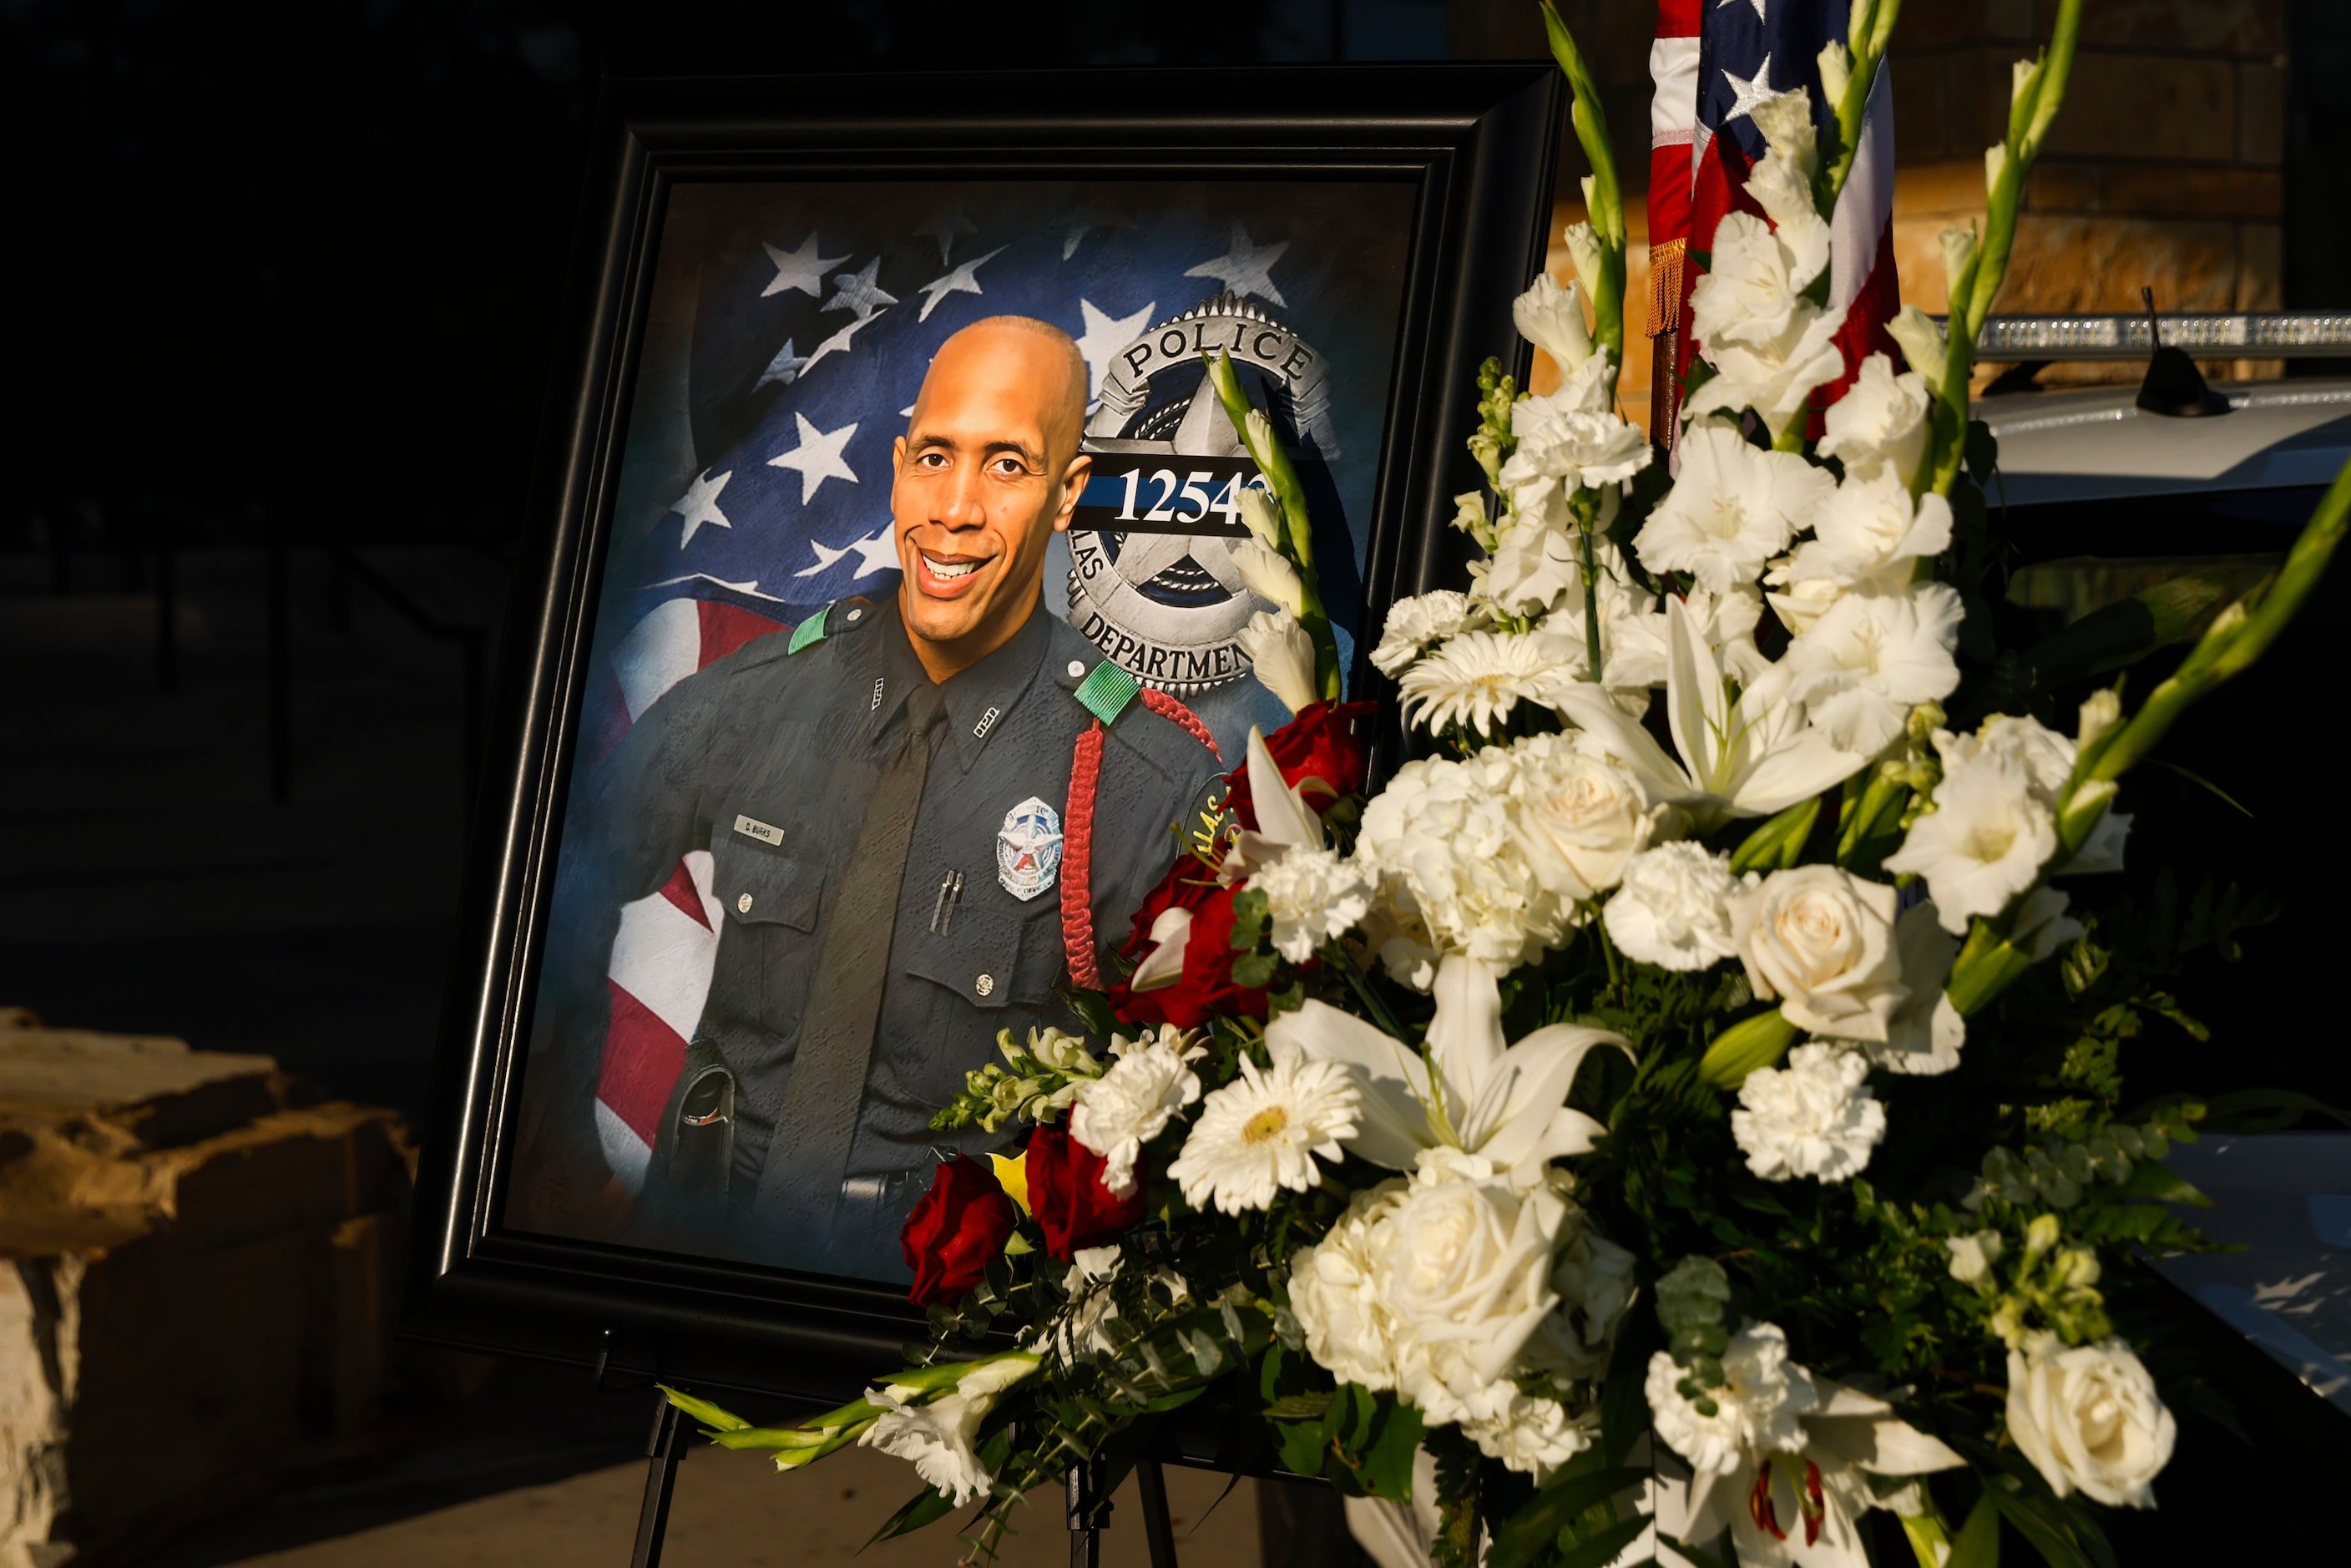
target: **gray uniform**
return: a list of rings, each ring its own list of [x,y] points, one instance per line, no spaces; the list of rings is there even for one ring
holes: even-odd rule
[[[604,1036],[604,967],[622,904],[658,891],[685,852],[707,847],[722,922],[713,977],[686,1065],[665,1117],[633,1239],[827,1272],[904,1279],[896,1233],[942,1148],[998,1145],[1002,1135],[935,1134],[929,1120],[994,1053],[995,1032],[1075,1023],[1052,991],[1069,974],[1060,868],[1040,886],[1037,857],[1023,864],[1020,827],[1038,829],[1037,801],[1064,819],[1078,738],[1097,721],[1075,693],[1101,659],[1092,645],[1040,609],[1005,647],[937,687],[947,720],[935,740],[903,875],[875,1041],[841,1196],[761,1194],[771,1134],[787,1095],[830,903],[846,879],[889,871],[847,863],[868,796],[903,727],[905,692],[924,679],[893,600],[832,606],[822,639],[790,653],[783,635],[762,638],[679,684],[654,704],[575,791],[563,830],[555,910],[566,927],[550,947],[548,982],[558,990],[566,1138],[592,1140],[592,1043]],[[1134,911],[1178,852],[1172,831],[1219,768],[1202,742],[1136,701],[1118,711],[1103,736],[1091,851],[1091,941],[1105,978]],[[823,1213],[831,1250],[812,1257],[809,1215]],[[1072,825],[1061,821],[1068,859],[1078,855]],[[1014,841],[1000,869],[999,841]]]

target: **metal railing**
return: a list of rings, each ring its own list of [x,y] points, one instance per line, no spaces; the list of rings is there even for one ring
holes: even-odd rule
[[[2158,316],[2162,343],[2199,359],[2351,357],[2351,312],[2241,312],[2237,313],[2167,313]],[[1987,319],[1976,348],[1979,361],[2145,361],[2152,354],[2154,340],[2147,314],[2138,313],[1996,315]]]

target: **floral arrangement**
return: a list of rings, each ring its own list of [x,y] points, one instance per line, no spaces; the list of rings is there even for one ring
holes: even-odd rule
[[[2003,277],[2024,182],[2064,92],[2079,4],[2062,5],[2051,47],[2016,68],[2008,135],[1988,152],[1986,225],[1945,234],[1949,319],[1906,310],[1893,329],[1909,368],[1874,354],[1834,402],[1842,310],[1826,305],[1829,223],[1896,6],[1855,0],[1849,39],[1818,62],[1835,131],[1823,137],[1801,89],[1752,110],[1771,148],[1749,185],[1766,216],[1728,215],[1689,305],[1702,349],[1675,473],[1615,409],[1625,237],[1610,145],[1573,39],[1544,7],[1593,171],[1568,287],[1542,278],[1515,302],[1518,328],[1564,371],[1558,392],[1533,397],[1488,364],[1474,454],[1489,486],[1459,497],[1458,523],[1483,551],[1468,587],[1398,602],[1374,653],[1424,751],[1366,795],[1367,703],[1341,703],[1336,644],[1317,595],[1304,499],[1273,429],[1221,362],[1210,376],[1265,476],[1236,558],[1269,603],[1249,632],[1258,674],[1297,714],[1249,754],[1137,919],[1119,984],[1071,1000],[1087,1032],[1009,1039],[939,1123],[1003,1132],[1019,1154],[945,1165],[904,1239],[933,1333],[863,1398],[792,1428],[761,1428],[681,1394],[722,1445],[771,1450],[788,1469],[858,1442],[909,1458],[926,1486],[884,1535],[970,1507],[975,1547],[992,1550],[1025,1490],[1082,1463],[1113,1484],[1168,1412],[1213,1391],[1280,1466],[1398,1506],[1437,1563],[1861,1564],[1874,1510],[1933,1568],[1994,1563],[2001,1521],[2059,1568],[2110,1563],[2100,1511],[2150,1506],[2175,1434],[2156,1375],[2160,1322],[2129,1255],[2203,1246],[2174,1206],[2199,1201],[2160,1161],[2219,1112],[2182,1098],[2130,1105],[2121,1060],[2142,1028],[2194,1028],[2162,988],[2179,965],[2227,956],[2257,911],[2231,894],[2095,898],[2126,844],[2118,787],[2188,705],[2258,658],[2318,578],[2351,512],[2351,474],[2339,480],[2275,579],[2198,626],[2192,595],[2163,592],[2019,648],[1989,598],[2000,553],[1980,488],[1998,455],[1968,411],[1973,344]],[[2179,641],[2191,645],[2133,711],[2114,672]]]

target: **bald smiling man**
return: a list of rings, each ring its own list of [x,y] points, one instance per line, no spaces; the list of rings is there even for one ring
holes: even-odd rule
[[[1009,1134],[933,1133],[928,1121],[993,1054],[997,1030],[1075,1026],[1053,988],[1107,965],[1136,907],[1178,851],[1172,832],[1219,768],[1201,741],[1146,703],[1092,644],[1041,608],[1047,544],[1069,525],[1091,464],[1078,450],[1088,382],[1069,336],[1041,320],[999,316],[957,331],[936,353],[893,456],[893,515],[902,580],[890,601],[843,601],[678,683],[575,789],[565,819],[551,941],[525,1092],[528,1114],[510,1224],[875,1281],[907,1281],[897,1234],[941,1156],[1002,1145]],[[683,853],[707,849],[722,921],[713,978],[640,1196],[620,1198],[594,1127],[598,1054],[610,1019],[605,972],[621,907],[660,889]]]

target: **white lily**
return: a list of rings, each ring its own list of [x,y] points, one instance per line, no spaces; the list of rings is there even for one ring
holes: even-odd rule
[[[1194,917],[1192,909],[1180,907],[1165,908],[1155,920],[1148,936],[1154,946],[1128,979],[1130,990],[1147,991],[1172,985],[1182,977],[1186,947]]]
[[[1815,1405],[1798,1416],[1805,1441],[1794,1452],[1746,1453],[1729,1471],[1697,1470],[1689,1483],[1683,1540],[1708,1542],[1727,1526],[1731,1531],[1740,1563],[1754,1568],[1867,1568],[1869,1561],[1860,1542],[1858,1517],[1877,1503],[1865,1474],[1896,1477],[1923,1475],[1965,1463],[1951,1448],[1898,1418],[1888,1403],[1814,1374]]]
[[[1287,784],[1258,727],[1252,727],[1248,742],[1247,761],[1252,808],[1258,822],[1256,830],[1241,829],[1219,866],[1219,880],[1228,884],[1242,880],[1298,847],[1321,848],[1325,841],[1320,815],[1297,790]]]
[[[1583,682],[1562,692],[1554,705],[1562,716],[1598,738],[1614,757],[1638,778],[1653,800],[1674,803],[1688,810],[1704,831],[1729,819],[1767,816],[1835,785],[1867,763],[1867,756],[1837,749],[1789,695],[1791,674],[1781,665],[1767,666],[1733,696],[1722,659],[1677,598],[1667,598],[1667,716],[1678,758],[1667,753],[1635,718],[1627,716],[1599,687]]]
[[[1441,960],[1434,984],[1436,1012],[1427,1029],[1425,1055],[1349,1012],[1312,999],[1268,1025],[1269,1045],[1294,1044],[1311,1060],[1336,1061],[1347,1070],[1360,1094],[1358,1132],[1342,1142],[1360,1157],[1390,1169],[1412,1170],[1422,1150],[1448,1147],[1483,1157],[1522,1186],[1540,1181],[1551,1159],[1589,1152],[1604,1124],[1564,1103],[1584,1059],[1597,1046],[1628,1049],[1619,1035],[1582,1026],[1547,1025],[1511,1045],[1505,1039],[1496,973],[1481,961],[1456,952]]]

